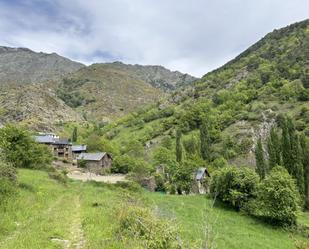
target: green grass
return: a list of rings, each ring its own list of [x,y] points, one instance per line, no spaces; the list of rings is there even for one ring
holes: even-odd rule
[[[252,218],[221,205],[211,208],[211,200],[201,196],[174,196],[157,193],[141,192],[133,193],[123,188],[102,184],[93,183],[69,182],[66,187],[49,178],[45,172],[28,170],[19,170],[19,194],[5,206],[0,207],[0,248],[10,249],[17,248],[23,249],[56,248],[77,248],[77,244],[84,248],[90,249],[113,248],[138,248],[135,244],[129,245],[122,242],[116,232],[119,224],[118,215],[130,205],[147,206],[153,208],[154,212],[161,217],[169,220],[178,227],[181,239],[185,245],[200,245],[204,238],[205,226],[207,224],[218,248],[226,249],[239,248],[294,248],[294,240],[300,240],[309,241],[297,233],[274,228]],[[299,222],[304,225],[309,225],[309,215],[305,213],[300,213]]]

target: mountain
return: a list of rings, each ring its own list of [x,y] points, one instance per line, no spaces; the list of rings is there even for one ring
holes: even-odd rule
[[[0,47],[0,101],[1,105],[0,112],[0,124],[16,121],[26,124],[35,129],[55,129],[57,124],[69,122],[82,122],[87,121],[106,122],[155,103],[166,96],[166,93],[184,85],[192,83],[197,78],[178,72],[173,72],[160,66],[127,65],[120,62],[110,63],[94,64],[88,67],[80,63],[72,61],[56,54],[37,53],[26,48],[18,48]]]
[[[48,80],[49,81],[58,80],[62,78],[66,74],[74,72],[85,66],[80,63],[72,61],[68,59],[58,55],[56,53],[48,54],[42,52],[38,53],[34,52],[29,49],[25,48],[18,48],[0,47],[0,83],[41,83]]]
[[[143,65],[135,65],[125,64],[121,62],[116,62],[112,63],[101,64],[106,68],[116,69],[125,72],[136,75],[139,79],[146,82],[154,87],[164,90],[174,90],[182,86],[188,85],[194,82],[198,79],[190,75],[181,73],[177,71],[171,71],[161,66],[155,65],[157,66]]]
[[[36,129],[52,130],[56,124],[64,122],[75,121],[81,122],[84,119],[55,95],[54,90],[55,85],[65,76],[76,71],[85,65],[75,62],[55,54],[37,53],[25,48],[18,48],[0,47],[0,124],[11,122],[19,122]]]
[[[92,121],[106,122],[123,115],[141,108],[146,105],[150,105],[160,100],[160,98],[164,97],[164,93],[161,89],[155,88],[140,78],[132,72],[122,70],[122,68],[114,67],[104,64],[96,64],[83,68],[63,80],[56,91],[59,98],[60,98],[69,106],[73,108],[84,116],[87,120]]]
[[[281,116],[287,114],[292,117],[296,124],[296,129],[309,135],[309,19],[272,32],[228,63],[220,68],[207,74],[201,79],[180,91],[177,90],[169,96],[168,100],[151,109],[146,109],[138,115],[128,116],[126,120],[105,128],[105,137],[122,148],[128,136],[132,141],[136,141],[145,146],[147,157],[150,162],[157,161],[158,157],[152,158],[158,148],[168,146],[169,154],[174,154],[173,150],[175,143],[175,129],[181,128],[183,134],[183,143],[188,155],[195,153],[199,155],[198,146],[192,146],[198,144],[199,129],[202,120],[208,120],[210,127],[210,133],[211,148],[209,152],[209,159],[211,163],[220,161],[223,157],[231,163],[238,165],[255,165],[254,152],[256,142],[259,136],[265,141],[271,127],[276,125]],[[197,160],[194,156],[192,160]]]

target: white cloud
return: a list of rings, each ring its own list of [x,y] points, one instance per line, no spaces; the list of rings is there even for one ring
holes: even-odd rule
[[[261,0],[257,1],[235,0],[223,0],[219,1],[203,0],[190,1],[186,0],[90,0],[86,1],[82,0],[34,0],[20,1],[15,0],[10,4],[0,3],[0,45],[28,47],[36,51],[55,52],[73,59],[88,63],[109,61],[122,59],[126,63],[151,64],[160,64],[173,70],[177,70],[199,76],[223,64],[255,42],[268,32],[294,22],[302,20],[308,17],[309,2],[305,0]]]

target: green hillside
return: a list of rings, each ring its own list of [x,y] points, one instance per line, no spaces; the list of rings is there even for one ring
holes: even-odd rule
[[[157,163],[153,154],[159,146],[167,147],[172,153],[175,141],[175,128],[180,128],[184,134],[185,146],[190,151],[190,141],[197,141],[198,131],[202,119],[207,118],[211,124],[211,162],[222,157],[236,165],[255,165],[254,148],[258,137],[265,139],[280,114],[288,114],[295,120],[297,130],[309,135],[309,52],[309,19],[275,31],[267,35],[260,41],[221,68],[207,74],[192,86],[172,94],[166,101],[139,112],[133,113],[104,128],[103,135],[121,148],[125,148],[128,138],[137,140],[145,149],[143,156],[148,162]]]
[[[211,200],[201,196],[171,196],[140,191],[134,191],[115,186],[94,183],[70,182],[65,186],[49,178],[46,172],[31,170],[19,170],[19,185],[17,197],[0,204],[0,247],[7,249],[21,248],[25,249],[58,248],[110,249],[115,248],[146,248],[142,240],[125,233],[121,223],[128,209],[142,207],[152,211],[157,218],[162,221],[172,221],[173,225],[177,224],[178,241],[190,248],[200,248],[205,241],[205,236],[210,235],[218,249],[225,249],[242,248],[253,249],[257,248],[282,249],[294,248],[295,243],[308,241],[306,232],[301,233],[288,231],[273,228],[223,206],[216,206],[211,209]],[[308,214],[300,214],[299,220],[302,225],[308,225]]]

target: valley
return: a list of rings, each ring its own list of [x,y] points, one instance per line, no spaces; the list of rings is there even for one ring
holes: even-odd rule
[[[130,191],[118,186],[91,182],[85,183],[71,180],[66,186],[48,178],[46,172],[27,170],[19,170],[19,185],[20,193],[14,201],[7,206],[7,211],[0,221],[0,248],[12,249],[19,248],[29,249],[52,248],[96,249],[107,248],[142,248],[138,240],[129,240],[116,232],[120,225],[119,213],[124,206],[128,207],[141,205],[149,208],[162,218],[170,221],[179,228],[179,235],[183,245],[187,245],[191,248],[200,248],[210,234],[215,236],[214,242],[218,248],[226,249],[239,248],[254,249],[258,248],[285,249],[293,248],[296,243],[300,244],[302,240],[306,240],[302,234],[286,231],[282,229],[275,229],[245,215],[237,213],[225,206],[217,205],[211,209],[212,201],[204,196],[174,196],[157,193],[150,193],[143,190]],[[309,217],[307,213],[299,213],[299,223],[308,226]]]

